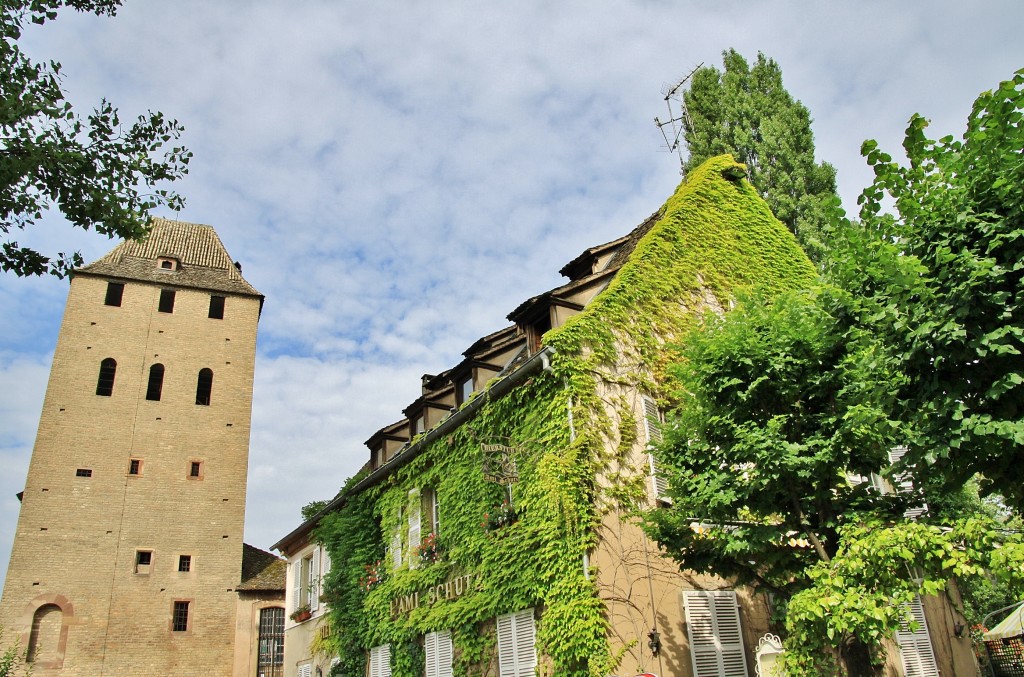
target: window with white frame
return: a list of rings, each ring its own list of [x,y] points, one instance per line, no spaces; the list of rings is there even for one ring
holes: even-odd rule
[[[747,677],[746,657],[743,647],[738,603],[735,591],[683,591],[686,625],[694,677]]]
[[[370,649],[368,677],[391,677],[390,652],[390,645],[387,644],[379,646]]]
[[[924,612],[922,601],[919,596],[915,596],[913,602],[903,608],[917,624],[917,629],[911,630],[908,620],[901,621],[900,628],[896,634],[896,639],[900,649],[900,653],[905,675],[916,677],[939,677],[940,673],[936,661]]]
[[[537,661],[535,642],[535,629],[534,610],[530,608],[514,613],[497,617],[497,637],[499,660],[499,677],[534,677]]]
[[[453,677],[452,663],[453,659],[453,644],[449,630],[428,633],[424,638],[425,662],[425,677]]]
[[[644,395],[643,402],[645,431],[648,444],[648,456],[650,476],[652,485],[652,494],[656,500],[670,503],[670,499],[667,495],[668,483],[666,478],[659,468],[652,448],[663,441],[663,417],[654,399]]]
[[[848,482],[855,487],[868,481],[882,495],[898,493],[919,499],[920,495],[915,489],[911,472],[907,471],[893,473],[891,481],[877,473],[871,473],[868,477],[852,474],[848,475]],[[922,500],[917,500],[915,504],[908,508],[903,515],[908,519],[915,520],[925,514],[928,510],[927,504]],[[900,446],[889,449],[888,454],[890,466],[902,460],[908,450],[907,447]]]

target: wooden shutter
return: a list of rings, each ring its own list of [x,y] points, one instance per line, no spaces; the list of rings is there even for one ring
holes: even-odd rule
[[[298,559],[292,566],[293,597],[291,607],[292,611],[296,610],[303,604],[302,599],[303,573],[302,569],[303,559]]]
[[[498,650],[499,654],[499,677],[534,677],[537,661],[535,642],[535,632],[534,613],[532,608],[497,617]]]
[[[919,596],[915,596],[909,607],[903,607],[918,624],[918,629],[911,632],[909,623],[902,621],[896,636],[906,677],[939,677],[940,673],[937,666],[924,613],[923,605]]]
[[[684,591],[685,616],[694,677],[747,677],[746,657],[743,646],[738,604],[735,591]]]
[[[662,417],[655,400],[644,395],[643,400],[645,431],[649,449],[648,454],[649,468],[652,485],[652,493],[655,499],[668,502],[670,501],[667,495],[668,486],[667,479],[659,470],[654,454],[650,449],[663,441],[662,423]]]
[[[319,607],[319,592],[320,570],[320,548],[316,547],[310,559],[308,588],[309,602],[311,611],[316,611]]]
[[[409,491],[408,524],[408,552],[410,567],[414,568],[418,563],[418,556],[416,550],[421,543],[421,517],[422,513],[420,489],[414,489]]]
[[[426,677],[452,677],[453,673],[452,665],[453,657],[453,647],[450,633],[446,631],[428,633],[424,638],[426,666]]]
[[[390,658],[390,645],[386,644],[381,646],[373,647],[370,652],[368,677],[390,677],[391,673]]]

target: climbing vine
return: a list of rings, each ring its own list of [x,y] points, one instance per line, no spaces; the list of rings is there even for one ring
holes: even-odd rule
[[[501,398],[487,398],[469,420],[373,485],[354,494],[355,477],[343,491],[344,505],[322,519],[315,536],[328,547],[333,563],[325,588],[334,633],[329,640],[341,660],[335,674],[364,675],[367,649],[386,643],[391,646],[391,668],[396,677],[418,677],[424,665],[418,637],[433,631],[451,630],[457,675],[495,675],[497,651],[493,630],[494,617],[534,606],[541,611],[537,628],[538,653],[546,657],[541,674],[604,675],[613,673],[623,652],[611,646],[602,592],[584,565],[587,553],[596,546],[603,509],[635,503],[643,493],[642,476],[626,462],[637,446],[640,423],[622,389],[660,394],[666,366],[677,358],[672,343],[693,324],[695,314],[707,308],[721,308],[740,287],[757,285],[772,292],[813,276],[812,265],[748,184],[734,178],[740,165],[723,155],[695,170],[668,201],[612,281],[581,313],[545,335],[544,343],[554,349],[550,370],[539,371]],[[396,535],[405,539],[404,525],[419,495],[415,490],[435,492],[441,513],[434,561],[411,560],[405,546],[402,564],[393,566],[386,547]],[[507,496],[505,488],[484,479],[482,444],[498,441],[512,447],[520,479],[512,487],[514,518],[490,519]],[[430,594],[454,580],[462,581],[459,595]]]

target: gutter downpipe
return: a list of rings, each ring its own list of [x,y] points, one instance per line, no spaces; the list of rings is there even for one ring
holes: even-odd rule
[[[526,380],[528,376],[539,369],[551,370],[550,358],[555,354],[555,349],[546,346],[529,358],[518,368],[496,382],[431,429],[422,434],[418,439],[386,463],[330,502],[322,509],[271,547],[280,551],[280,546],[289,541],[296,535],[316,524],[321,518],[344,504],[348,497],[356,494],[378,483],[394,471],[411,461],[433,442],[457,428],[473,416],[487,400],[499,398]]]

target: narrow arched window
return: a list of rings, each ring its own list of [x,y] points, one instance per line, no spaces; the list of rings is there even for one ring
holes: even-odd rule
[[[57,657],[63,618],[63,612],[60,607],[54,604],[47,604],[38,608],[34,615],[29,639],[27,659],[31,663],[52,660]]]
[[[117,362],[112,358],[106,358],[101,362],[98,380],[96,390],[96,395],[108,397],[112,395],[115,377]]]
[[[151,366],[149,375],[146,399],[153,401],[161,401],[162,385],[164,374],[164,366],[158,363]]]
[[[199,372],[197,384],[196,397],[196,405],[210,405],[213,378],[213,374],[212,370],[208,368],[204,368]]]

